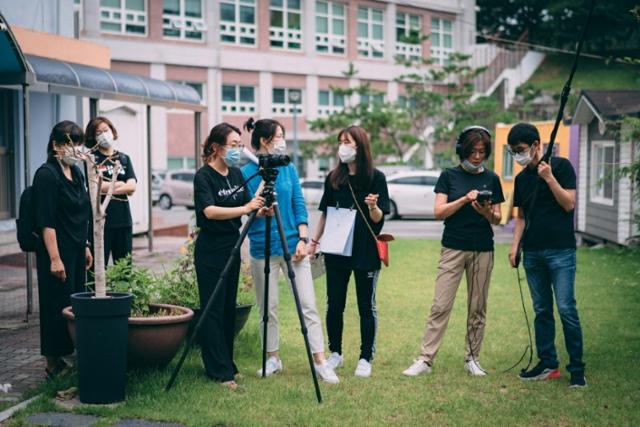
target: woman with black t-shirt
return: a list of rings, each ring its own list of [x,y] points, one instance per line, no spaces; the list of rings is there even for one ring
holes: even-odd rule
[[[40,310],[40,331],[41,353],[46,359],[46,372],[48,378],[52,378],[64,371],[68,367],[61,357],[71,354],[74,348],[68,333],[66,321],[62,315],[62,309],[70,304],[70,294],[85,291],[86,270],[91,266],[93,259],[87,243],[89,221],[91,217],[89,197],[85,187],[83,175],[76,165],[77,159],[74,154],[75,148],[83,142],[83,131],[78,125],[70,121],[64,121],[55,125],[51,132],[47,148],[47,160],[35,173],[32,189],[36,228],[40,237],[36,244],[37,273]]]
[[[128,197],[135,193],[137,181],[131,159],[127,154],[115,149],[114,144],[118,137],[118,133],[111,121],[105,117],[96,117],[90,121],[86,128],[85,137],[85,145],[92,150],[100,172],[104,178],[101,189],[101,194],[107,194],[112,180],[116,180],[111,201],[107,207],[104,234],[105,265],[107,265],[111,254],[114,263],[132,253],[132,217]],[[117,177],[113,178],[113,172],[116,160],[120,162],[121,167]]]
[[[493,266],[494,252],[492,224],[499,224],[501,219],[500,205],[504,200],[499,178],[495,173],[484,168],[483,163],[491,154],[491,137],[488,130],[479,126],[470,126],[462,131],[457,140],[456,151],[462,162],[459,166],[445,170],[438,179],[435,189],[436,197],[434,212],[437,219],[444,219],[441,254],[436,281],[432,308],[426,326],[419,358],[402,374],[411,376],[429,373],[445,332],[462,275],[466,272],[468,299],[467,330],[465,343],[465,370],[473,376],[484,376],[486,373],[479,364],[479,355],[484,332],[489,283]]]
[[[377,326],[377,314],[375,292],[381,264],[378,256],[376,243],[366,221],[376,235],[380,233],[384,223],[384,215],[389,213],[389,198],[385,175],[373,167],[368,134],[359,126],[350,126],[340,132],[338,136],[339,148],[338,153],[340,161],[327,177],[319,209],[323,212],[317,225],[309,249],[310,254],[315,253],[320,239],[324,232],[328,207],[355,207],[356,200],[360,209],[356,214],[353,241],[352,256],[347,256],[325,254],[328,304],[326,324],[331,354],[327,361],[332,369],[342,367],[344,363],[342,348],[343,315],[346,301],[348,283],[352,272],[355,278],[357,299],[360,321],[361,342],[360,353],[355,375],[361,377],[370,377],[372,368],[371,363],[375,354],[375,342]]]
[[[239,129],[227,123],[222,123],[213,127],[203,147],[203,165],[196,173],[194,179],[194,198],[196,213],[196,220],[199,232],[195,245],[194,259],[199,291],[201,309],[205,307],[231,254],[231,250],[238,239],[242,216],[264,206],[264,199],[258,196],[252,199],[243,184],[243,177],[238,165],[242,148]],[[240,268],[239,256],[234,262],[204,321],[200,334],[201,338],[202,357],[207,376],[222,383],[226,387],[233,389],[238,388],[234,378],[238,371],[233,358],[236,301]]]

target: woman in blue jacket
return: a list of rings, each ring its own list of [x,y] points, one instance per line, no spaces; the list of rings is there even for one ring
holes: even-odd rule
[[[316,372],[321,379],[329,383],[339,383],[338,378],[325,359],[324,350],[324,341],[320,317],[317,310],[310,264],[307,254],[308,236],[308,216],[297,172],[293,164],[276,168],[278,173],[275,184],[279,208],[288,248],[291,253],[297,288],[308,333],[310,347],[314,358]],[[267,351],[266,376],[282,371],[283,365],[279,357],[278,310],[278,286],[280,271],[286,271],[283,249],[274,217],[271,229],[270,242],[271,247],[270,260],[269,295],[267,333]],[[287,153],[283,126],[275,120],[265,119],[255,121],[249,118],[244,127],[248,132],[252,132],[251,145],[258,155]],[[259,310],[261,319],[264,317],[265,218],[256,218],[249,231],[251,264]],[[262,190],[260,175],[256,176],[246,184],[252,196]],[[241,169],[246,180],[258,171],[258,165],[250,163]],[[260,332],[262,335],[263,325],[261,320]],[[257,373],[262,376],[262,368]]]

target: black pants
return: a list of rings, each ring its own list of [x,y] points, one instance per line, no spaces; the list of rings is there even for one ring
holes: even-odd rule
[[[78,292],[84,292],[86,279],[85,260],[85,247],[72,245],[67,246],[57,245],[65,269],[66,279],[64,283],[50,273],[51,262],[49,255],[41,239],[36,246],[36,256],[39,306],[41,355],[51,357],[58,357],[73,353],[74,349],[67,328],[67,323],[62,314],[62,309],[70,304],[70,294]]]
[[[111,255],[113,260],[112,263],[114,264],[119,260],[132,253],[132,226],[127,227],[109,228],[105,228],[104,233],[105,266],[108,265],[109,257]]]
[[[352,272],[355,279],[358,309],[360,318],[360,326],[361,342],[359,358],[371,361],[375,354],[375,342],[377,327],[377,312],[375,296],[376,287],[379,270],[371,271],[355,270],[341,262],[326,258],[327,295],[328,303],[326,321],[330,352],[342,353],[343,315],[345,307],[349,280]]]
[[[225,281],[221,284],[222,288],[213,302],[200,330],[199,337],[202,353],[202,357],[207,376],[221,382],[233,380],[238,371],[233,359],[233,352],[235,329],[235,313],[240,267],[240,261],[238,257],[234,262]],[[196,242],[194,258],[201,306],[203,311],[213,292],[224,267],[229,258],[234,241],[221,248],[213,247],[212,241],[216,238],[208,234],[201,232]]]

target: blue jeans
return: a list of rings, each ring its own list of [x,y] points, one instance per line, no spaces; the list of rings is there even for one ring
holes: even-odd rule
[[[553,309],[553,297],[555,293],[557,308],[562,324],[566,347],[570,360],[567,368],[570,373],[584,373],[582,332],[577,310],[574,290],[576,269],[576,249],[547,249],[536,251],[528,251],[524,253],[524,265],[533,303],[535,314],[534,324],[536,345],[538,357],[545,366],[551,368],[557,368],[559,364],[555,344],[555,323]]]

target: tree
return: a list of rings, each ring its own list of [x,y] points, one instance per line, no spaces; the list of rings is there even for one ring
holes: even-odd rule
[[[111,201],[116,182],[116,178],[121,170],[121,165],[119,160],[114,160],[108,157],[103,162],[109,161],[113,163],[114,167],[112,175],[114,179],[109,180],[108,192],[104,195],[101,191],[103,182],[109,178],[104,178],[100,170],[102,164],[98,164],[93,153],[98,147],[97,143],[94,148],[86,151],[78,149],[74,149],[74,156],[79,160],[84,162],[86,166],[89,195],[92,210],[94,254],[95,294],[96,298],[106,298],[106,284],[104,250],[104,230],[106,219],[106,209]]]
[[[478,0],[477,27],[481,34],[499,35],[508,39],[516,40],[527,30],[528,41],[558,48],[573,49],[580,30],[584,25],[591,0]],[[585,41],[585,52],[611,52],[615,50],[633,50],[640,44],[640,30],[636,24],[640,10],[638,0],[596,1],[591,22]]]

